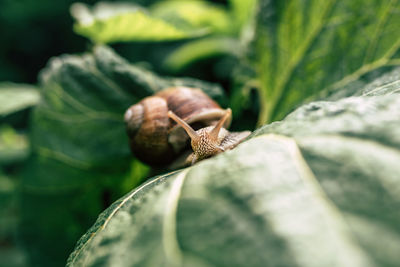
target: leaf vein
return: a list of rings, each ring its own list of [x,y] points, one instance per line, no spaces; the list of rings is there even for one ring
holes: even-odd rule
[[[388,4],[383,15],[381,16],[379,21],[377,24],[375,32],[372,37],[369,45],[367,49],[366,55],[364,59],[364,64],[367,64],[373,57],[377,47],[379,39],[378,37],[382,34],[385,24],[388,20],[391,12],[392,6],[394,6],[394,2],[397,2],[397,0],[393,0],[388,3]]]
[[[180,173],[173,182],[167,201],[166,208],[166,214],[163,221],[163,245],[167,260],[172,266],[181,266],[182,262],[182,253],[178,242],[177,233],[177,225],[176,218],[179,199],[184,181],[187,176],[188,170],[187,168],[186,170]]]

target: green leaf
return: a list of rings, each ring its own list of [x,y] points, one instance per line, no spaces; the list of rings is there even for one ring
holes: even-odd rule
[[[244,54],[242,44],[238,38],[240,32],[249,33],[249,25],[254,18],[254,12],[257,0],[243,1],[232,0],[230,13],[226,10],[213,6],[206,2],[200,1],[189,1],[185,2],[179,1],[170,1],[160,2],[156,7],[155,12],[160,16],[171,19],[175,17],[182,18],[194,25],[204,25],[212,28],[214,35],[185,43],[169,54],[165,60],[165,66],[169,71],[178,72],[185,68],[192,63],[201,60],[218,56],[230,55],[240,57]],[[241,39],[246,39],[246,36]]]
[[[151,7],[151,13],[158,17],[162,18],[168,21],[177,21],[181,20],[184,22],[189,23],[192,27],[201,29],[202,28],[206,28],[210,33],[223,34],[229,34],[235,30],[230,16],[226,9],[222,7],[203,0],[189,1],[170,0],[168,1],[161,1]]]
[[[12,163],[18,162],[26,159],[29,153],[29,143],[26,136],[22,134],[17,133],[12,127],[6,126],[0,126],[0,165],[6,165]]]
[[[5,116],[10,114],[33,106],[37,104],[40,100],[40,96],[38,91],[35,86],[30,85],[26,84],[19,84],[8,82],[0,82],[0,116]]]
[[[83,169],[98,168],[103,169],[107,166],[114,166],[118,162],[126,162],[130,155],[123,119],[123,114],[128,107],[141,99],[167,87],[178,85],[195,86],[201,88],[212,97],[221,98],[222,92],[219,87],[191,79],[171,79],[161,78],[148,71],[129,64],[106,47],[95,47],[93,54],[86,54],[82,56],[65,56],[53,59],[42,73],[43,95],[44,103],[35,110],[34,118],[33,139],[36,151],[46,157],[54,158],[71,166]]]
[[[221,100],[223,96],[219,86],[193,79],[169,78],[162,78],[149,71],[128,63],[109,48],[102,46],[97,46],[92,53],[86,53],[80,56],[66,55],[52,59],[41,73],[42,101],[33,111],[31,140],[32,146],[32,155],[25,166],[21,186],[21,202],[22,218],[20,229],[22,239],[27,247],[33,264],[39,266],[58,266],[63,264],[76,239],[84,232],[98,213],[119,197],[142,182],[150,169],[132,158],[129,148],[123,116],[128,107],[141,99],[165,88],[178,85],[199,87],[217,100]]]
[[[94,6],[91,11],[85,4],[77,3],[71,6],[71,13],[78,22],[73,26],[75,32],[88,38],[97,43],[106,43],[136,41],[165,41],[178,40],[202,36],[209,32],[203,24],[192,26],[186,21],[171,21],[153,15],[144,9],[133,4],[125,3],[112,3],[100,2]]]
[[[400,16],[397,15],[400,9],[399,1],[361,0],[337,1],[302,1],[298,0],[282,1],[261,0],[260,2],[256,33],[251,57],[260,84],[259,91],[261,99],[261,109],[259,124],[280,119],[306,98],[322,93],[331,93],[369,73],[383,67],[400,64],[397,52],[400,45],[400,38],[397,33],[400,26]]]
[[[0,206],[2,207],[0,210],[0,241],[4,242],[13,235],[16,227],[16,222],[17,218],[15,210],[16,181],[15,180],[5,175],[1,169],[0,176]]]
[[[17,244],[18,242],[16,237],[18,221],[19,217],[17,205],[17,185],[16,187],[17,180],[13,177],[9,177],[3,174],[3,171],[0,171],[0,243],[2,244],[0,247],[0,266],[5,267],[10,267],[27,266],[25,253]]]
[[[356,90],[358,95],[334,101],[313,102],[301,107],[289,115],[285,120],[267,125],[255,131],[249,139],[234,149],[185,169],[157,177],[132,191],[116,202],[100,215],[93,227],[82,237],[68,260],[67,266],[174,266],[349,266],[397,266],[400,261],[400,203],[400,166],[400,79],[394,80],[388,77],[400,77],[400,69]]]
[[[239,0],[230,0],[231,9],[232,9],[233,16],[236,20],[232,23],[237,23],[237,28],[240,29],[246,26],[246,24],[251,23],[254,17],[255,8],[256,8],[258,0],[245,0],[247,1]]]
[[[173,72],[178,72],[187,67],[192,63],[200,60],[218,56],[227,55],[239,55],[241,48],[237,40],[231,38],[223,37],[225,38],[217,37],[208,37],[193,41],[192,41],[182,45],[167,56],[164,62],[166,69]]]

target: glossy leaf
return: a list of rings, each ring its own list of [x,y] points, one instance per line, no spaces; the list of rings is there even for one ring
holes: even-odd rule
[[[354,96],[333,101],[313,102],[301,107],[289,115],[285,120],[264,126],[253,133],[249,139],[234,149],[185,169],[155,178],[121,198],[100,215],[96,223],[81,239],[69,258],[67,266],[305,266],[396,266],[400,260],[400,212],[399,200],[400,181],[398,177],[400,170],[400,79],[392,80],[400,74],[399,69],[353,92]]]
[[[326,95],[343,87],[369,73],[383,67],[400,64],[399,56],[397,52],[400,46],[400,38],[397,33],[400,26],[399,1],[362,0],[338,1],[302,1],[298,0],[282,1],[261,0],[254,45],[250,55],[257,73],[257,78],[260,83],[259,88],[261,108],[259,124],[282,118],[297,105],[307,98],[319,94]]]

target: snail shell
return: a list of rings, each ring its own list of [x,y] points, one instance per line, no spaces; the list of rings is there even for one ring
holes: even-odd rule
[[[214,125],[227,113],[221,107],[201,90],[187,87],[173,87],[161,91],[152,96],[147,97],[127,110],[124,117],[130,142],[130,147],[135,156],[144,162],[153,165],[163,165],[172,162],[188,145],[189,137],[183,128],[168,116],[168,111],[171,111],[196,130]],[[226,129],[230,124],[231,120],[231,115],[225,120],[223,125]]]

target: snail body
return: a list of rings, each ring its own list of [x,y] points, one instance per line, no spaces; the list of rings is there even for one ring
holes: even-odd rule
[[[127,110],[124,117],[130,142],[131,149],[134,155],[142,161],[151,165],[165,165],[170,163],[180,155],[188,147],[189,137],[194,152],[185,160],[189,164],[208,157],[222,152],[233,147],[246,137],[250,132],[231,133],[225,129],[230,126],[231,118],[231,111],[222,109],[219,105],[199,89],[184,87],[173,87],[161,91],[152,96],[147,97]]]

